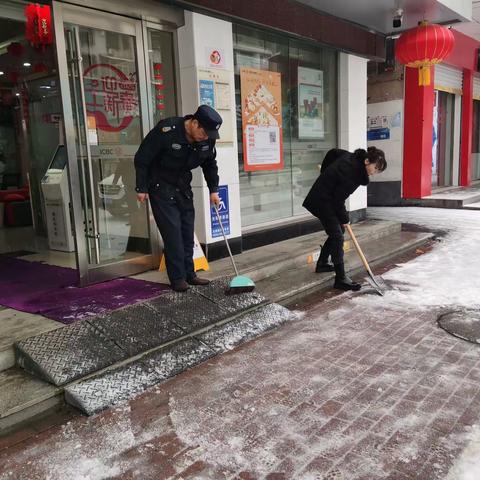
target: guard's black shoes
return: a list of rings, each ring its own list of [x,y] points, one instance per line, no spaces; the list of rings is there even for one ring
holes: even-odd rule
[[[192,277],[194,278],[187,279],[188,284],[198,286],[204,286],[209,284],[210,282],[210,280],[204,278],[196,277]]]
[[[330,272],[334,271],[334,265],[329,263],[321,263],[317,262],[315,270],[315,273],[319,273]]]
[[[179,280],[177,281],[172,283],[171,286],[172,289],[177,292],[184,292],[188,290],[190,288],[188,283],[184,280]]]
[[[357,291],[361,289],[361,284],[357,283],[353,281],[349,277],[345,276],[346,277],[340,278],[336,277],[334,283],[334,288],[337,289],[346,291],[350,290],[355,291]]]

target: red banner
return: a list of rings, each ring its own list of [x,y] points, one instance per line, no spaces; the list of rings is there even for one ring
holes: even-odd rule
[[[50,6],[46,5],[30,4],[25,8],[26,26],[26,38],[33,46],[42,46],[51,44],[53,41],[53,37]]]

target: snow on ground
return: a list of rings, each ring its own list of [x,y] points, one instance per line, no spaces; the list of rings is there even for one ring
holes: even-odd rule
[[[382,277],[394,283],[401,284],[401,290],[387,291],[385,297],[357,297],[354,302],[373,308],[380,305],[392,308],[435,309],[439,308],[452,309],[462,308],[471,309],[480,308],[480,211],[406,207],[404,208],[368,208],[369,217],[382,219],[395,220],[428,227],[433,230],[439,230],[448,232],[441,242],[430,252],[415,259],[387,273]],[[450,471],[446,480],[478,480],[480,476],[480,426],[476,425],[471,430],[468,437],[469,444]]]
[[[473,211],[407,207],[403,208],[370,208],[368,217],[400,221],[425,226],[430,229],[449,232],[430,253],[421,256],[386,273],[382,277],[398,287],[386,293],[385,297],[373,298],[369,296],[359,297],[357,301],[361,304],[373,307],[382,305],[391,308],[423,310],[450,308],[480,308],[480,293],[479,289],[480,271],[480,212]]]
[[[172,425],[165,424],[166,418],[153,420],[139,430],[131,425],[129,405],[113,410],[114,421],[102,422],[102,416],[83,419],[78,425],[70,424],[63,427],[61,434],[42,445],[33,447],[16,454],[14,461],[26,465],[37,459],[40,449],[42,461],[37,469],[46,474],[41,478],[79,480],[109,478],[120,475],[132,467],[131,462],[122,459],[121,454],[135,447],[146,448],[171,426],[182,443],[211,465],[267,473],[275,462],[275,442],[262,444],[254,443],[258,435],[274,435],[302,445],[305,441],[302,423],[288,416],[289,406],[276,403],[259,403],[238,389],[239,377],[253,374],[244,366],[251,365],[253,354],[264,361],[259,367],[274,373],[267,377],[273,392],[287,365],[286,356],[296,356],[301,365],[303,348],[315,342],[364,342],[371,333],[359,322],[355,324],[336,322],[356,308],[374,316],[387,309],[409,311],[480,307],[479,281],[480,275],[480,213],[475,211],[415,208],[369,208],[370,217],[398,220],[448,232],[432,251],[392,270],[383,276],[399,289],[387,292],[385,296],[344,293],[342,303],[332,299],[332,308],[322,319],[296,316],[301,327],[286,341],[279,335],[268,338],[272,350],[264,349],[259,342],[247,349],[239,349],[222,363],[212,364],[202,371],[196,395],[191,395],[191,385],[185,382],[177,382],[171,387],[168,422]],[[468,446],[453,466],[446,480],[477,480],[480,476],[480,426],[473,426],[467,433]],[[316,455],[328,455],[329,451],[342,448],[341,442],[352,442],[347,435],[322,437],[322,442],[307,446]],[[386,385],[396,382],[400,388],[414,383],[417,372],[407,370],[390,379],[384,373],[377,378]],[[419,428],[424,420],[419,414],[397,419],[394,428]],[[401,455],[407,461],[415,459],[420,451],[414,440]],[[308,387],[314,391],[329,380],[319,371]],[[386,473],[380,465],[373,465],[371,460],[365,459],[366,472],[375,473],[380,477]],[[446,447],[467,442],[464,435],[449,439]],[[137,472],[149,467],[143,457],[136,465]],[[241,431],[231,430],[239,421],[246,426]],[[91,437],[85,440],[84,430],[91,430]],[[8,475],[0,476],[2,480],[16,477]],[[428,357],[423,363],[428,366]]]

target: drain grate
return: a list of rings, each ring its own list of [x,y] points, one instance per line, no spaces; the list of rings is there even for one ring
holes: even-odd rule
[[[480,344],[480,310],[465,309],[463,310],[452,311],[443,314],[438,317],[438,323],[440,327],[449,333],[459,338],[473,343]]]

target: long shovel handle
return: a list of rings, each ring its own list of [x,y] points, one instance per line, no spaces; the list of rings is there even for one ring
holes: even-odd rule
[[[213,204],[219,224],[227,247],[231,262],[236,274],[236,276],[240,276],[239,275],[229,244],[229,243],[226,236],[223,225],[221,221],[217,205]]]
[[[374,277],[370,267],[356,238],[354,234],[350,224],[348,224],[345,226],[350,236],[356,250],[363,264],[370,276],[370,277]]]

